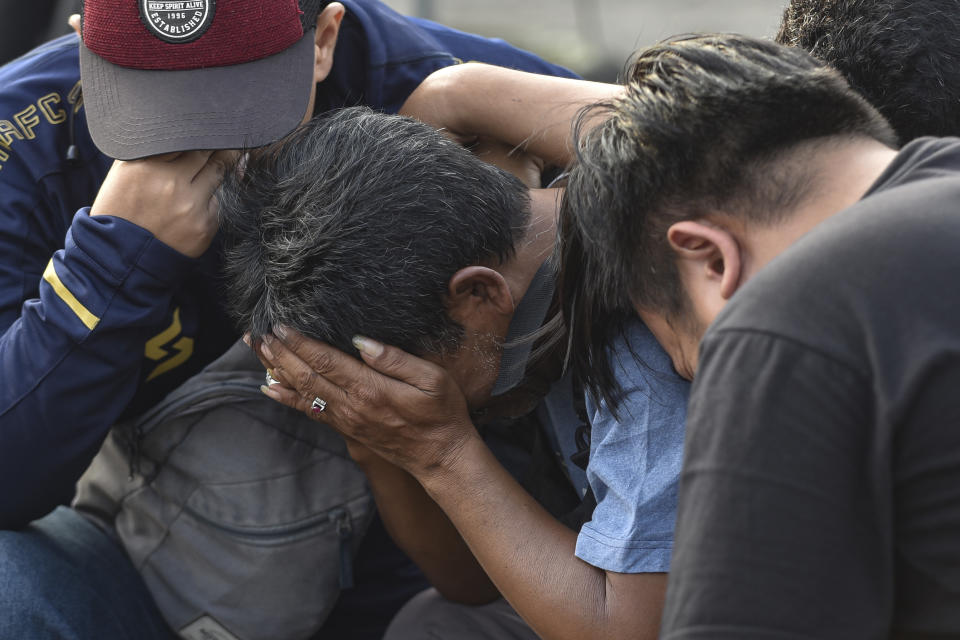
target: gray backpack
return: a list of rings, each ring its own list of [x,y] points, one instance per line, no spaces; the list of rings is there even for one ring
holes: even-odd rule
[[[115,428],[80,481],[74,506],[117,535],[172,629],[188,640],[298,640],[312,637],[327,617],[341,590],[352,582],[352,557],[373,515],[374,504],[364,476],[347,454],[344,440],[333,430],[263,396],[264,369],[247,346],[240,343],[187,382],[133,424]]]

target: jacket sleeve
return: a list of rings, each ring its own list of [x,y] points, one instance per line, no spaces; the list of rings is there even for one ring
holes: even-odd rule
[[[0,528],[19,528],[71,498],[75,483],[97,451],[111,425],[116,421],[137,389],[146,333],[160,322],[169,307],[175,286],[194,262],[156,240],[148,231],[112,215],[91,217],[86,209],[77,213],[57,245],[43,240],[56,226],[57,213],[46,209],[38,187],[7,163],[0,175],[0,308],[0,369],[3,383],[0,392]]]
[[[0,528],[19,528],[72,498],[75,482],[91,461],[110,427],[124,413],[139,384],[145,341],[168,318],[173,297],[194,262],[157,241],[149,232],[127,221],[109,216],[92,216],[80,206],[91,204],[110,162],[92,146],[82,115],[76,37],[65,35],[0,68],[0,377]],[[80,164],[64,164],[65,149],[74,142],[80,146]]]

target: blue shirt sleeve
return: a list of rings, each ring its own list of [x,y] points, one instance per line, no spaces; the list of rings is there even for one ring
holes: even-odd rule
[[[74,484],[137,389],[145,341],[163,321],[177,287],[195,262],[175,252],[138,226],[114,216],[91,217],[86,209],[73,213],[76,202],[91,203],[108,164],[91,146],[73,88],[78,86],[76,37],[64,37],[0,68],[0,230],[0,408],[0,528],[19,528],[72,497]],[[72,137],[82,149],[80,165],[66,172],[63,157]],[[70,131],[70,113],[76,108],[75,136]]]
[[[347,10],[337,43],[334,67],[318,93],[317,108],[321,110],[364,103],[390,113],[396,113],[416,87],[434,71],[455,64],[474,61],[553,76],[576,77],[570,70],[543,60],[500,39],[484,37],[456,30],[434,22],[403,16],[378,0],[342,0]]]
[[[192,264],[189,259],[178,255],[147,232],[126,221],[108,216],[93,218],[82,210],[73,222],[63,249],[56,251],[43,270],[38,297],[24,302],[19,317],[6,327],[0,339],[0,368],[4,382],[0,396],[0,438],[4,441],[0,458],[0,528],[20,527],[72,496],[74,483],[92,459],[108,430],[136,391],[144,340],[165,310],[175,284]]]
[[[576,544],[576,556],[601,569],[623,573],[665,572],[669,570],[677,506],[677,486],[682,463],[686,407],[690,384],[676,374],[669,358],[646,327],[638,321],[631,323],[623,338],[614,345],[613,354],[616,375],[623,391],[618,420],[604,403],[596,404],[587,396],[587,410],[591,423],[591,447],[587,478],[598,502],[591,520],[583,525]]]

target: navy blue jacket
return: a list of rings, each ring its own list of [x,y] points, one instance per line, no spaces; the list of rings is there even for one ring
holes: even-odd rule
[[[238,338],[236,329],[221,310],[220,258],[216,245],[200,259],[188,259],[127,220],[111,216],[90,216],[88,210],[111,163],[91,142],[84,118],[76,36],[63,36],[0,68],[0,390],[0,528],[19,528],[71,498],[75,483],[98,450],[109,428],[120,419],[140,413],[211,361]],[[360,103],[395,113],[415,87],[432,71],[458,62],[474,60],[553,75],[572,75],[502,41],[477,37],[422,20],[404,17],[373,0],[342,0],[347,10],[335,53],[335,66],[318,91],[317,111]],[[65,155],[74,144],[80,159],[69,162]]]

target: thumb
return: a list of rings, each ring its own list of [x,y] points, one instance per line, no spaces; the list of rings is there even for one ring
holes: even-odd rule
[[[353,336],[352,343],[359,352],[364,362],[373,369],[385,375],[407,384],[425,392],[434,393],[440,388],[440,380],[447,374],[442,368],[406,352],[398,348],[386,345],[363,336]]]

